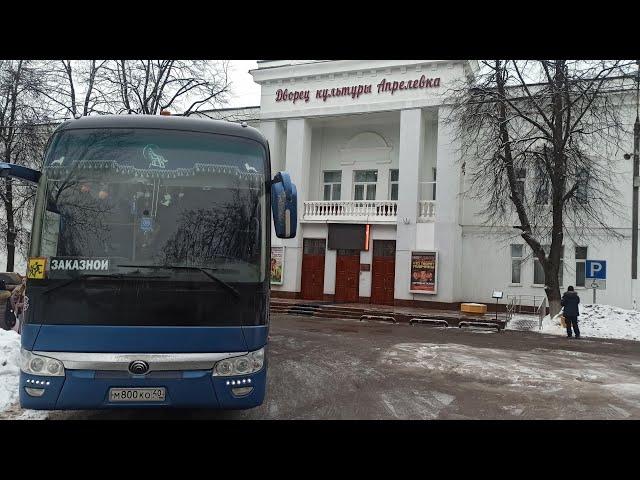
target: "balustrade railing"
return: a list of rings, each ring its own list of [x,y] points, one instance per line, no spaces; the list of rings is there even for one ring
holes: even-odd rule
[[[395,222],[397,217],[397,201],[385,200],[336,200],[332,201],[304,201],[304,207],[303,218],[307,220],[321,220],[327,218],[335,219],[340,218],[361,218],[364,220],[391,221]]]
[[[435,221],[435,213],[436,201],[432,200],[420,200],[419,203],[418,222],[431,222]]]

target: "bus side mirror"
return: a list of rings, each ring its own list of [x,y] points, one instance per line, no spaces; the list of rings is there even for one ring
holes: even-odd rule
[[[273,219],[276,235],[279,238],[295,238],[297,227],[297,190],[295,186],[291,181],[289,174],[285,172],[279,172],[274,178],[271,183],[271,192]]]
[[[38,183],[41,175],[40,171],[35,170],[22,166],[8,163],[4,162],[0,162],[0,177],[3,178],[13,177],[18,178],[35,183]]]

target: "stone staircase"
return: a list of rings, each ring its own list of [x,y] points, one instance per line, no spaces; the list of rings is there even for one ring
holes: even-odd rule
[[[311,316],[315,317],[334,318],[359,319],[363,315],[370,314],[370,310],[362,308],[345,307],[337,306],[332,304],[312,303],[300,303],[282,302],[272,298],[271,303],[271,312],[292,315]]]
[[[450,326],[457,326],[459,322],[464,321],[472,322],[477,321],[488,322],[497,324],[504,328],[506,320],[499,318],[497,322],[492,315],[472,315],[454,311],[448,312],[423,310],[416,312],[394,310],[393,307],[385,307],[363,305],[362,307],[344,306],[337,304],[317,302],[293,301],[282,300],[277,298],[271,298],[271,312],[281,314],[328,318],[351,319],[359,320],[363,315],[393,317],[399,323],[409,323],[412,318],[417,318],[433,320],[446,320]]]

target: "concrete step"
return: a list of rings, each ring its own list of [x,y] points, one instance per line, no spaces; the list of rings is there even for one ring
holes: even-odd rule
[[[450,313],[434,312],[400,312],[375,306],[371,308],[367,305],[357,306],[344,306],[339,304],[298,302],[290,301],[281,301],[272,298],[271,305],[271,311],[275,313],[331,318],[359,319],[364,315],[393,317],[399,323],[408,324],[411,319],[442,320],[448,322],[450,326],[457,326],[460,321],[478,321],[495,323],[504,328],[505,320],[501,318],[497,320],[480,315],[469,315],[454,311]]]
[[[313,309],[319,311],[335,312],[354,313],[358,313],[367,311],[371,311],[370,309],[362,308],[344,307],[332,305],[313,305],[303,304],[281,303],[271,301],[271,307],[286,308],[308,308]]]

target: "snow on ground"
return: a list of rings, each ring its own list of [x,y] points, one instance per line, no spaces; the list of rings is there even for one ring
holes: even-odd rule
[[[0,412],[2,412],[18,401],[18,380],[20,369],[20,335],[14,331],[10,331],[0,330]]]
[[[0,329],[0,418],[7,416],[14,419],[39,419],[46,418],[47,412],[36,411],[32,410],[21,410],[18,404],[19,379],[20,367],[20,335],[14,331],[7,331]]]
[[[466,382],[481,382],[487,389],[493,385],[501,394],[530,391],[534,396],[541,396],[550,401],[559,398],[563,401],[583,401],[588,398],[598,398],[600,403],[604,401],[621,404],[624,408],[618,406],[617,416],[628,417],[634,412],[640,412],[640,384],[636,365],[626,365],[618,359],[589,353],[557,349],[536,348],[529,351],[520,351],[495,348],[482,348],[459,344],[401,343],[386,350],[382,355],[381,362],[409,371],[425,371],[449,377],[453,375]]]
[[[583,337],[606,338],[633,340],[640,340],[640,312],[633,310],[627,310],[609,305],[591,304],[580,305],[580,316],[578,317],[580,333]],[[541,332],[550,334],[561,335],[566,335],[566,330],[561,325],[559,316],[551,318],[547,315],[544,319]]]

